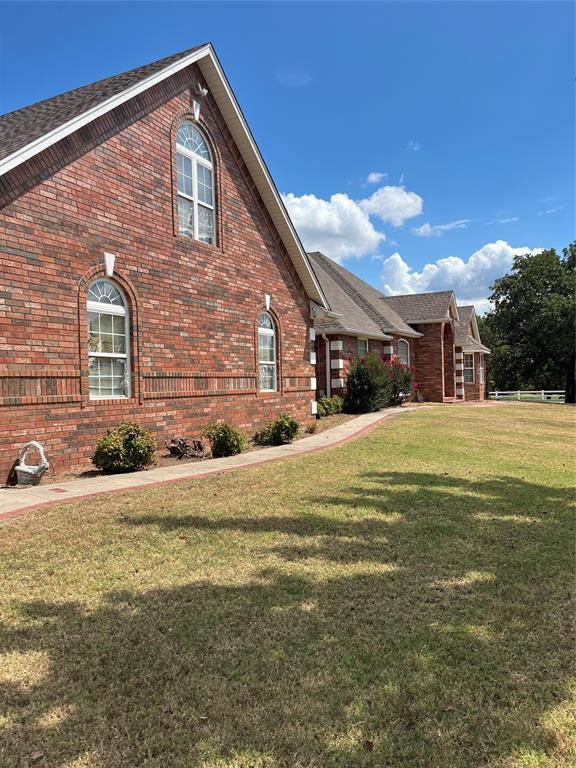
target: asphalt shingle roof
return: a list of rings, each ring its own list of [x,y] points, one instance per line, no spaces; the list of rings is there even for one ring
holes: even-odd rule
[[[343,317],[337,318],[327,318],[316,320],[315,325],[320,329],[330,327],[338,328],[344,331],[356,332],[360,330],[363,334],[380,336],[384,335],[381,328],[372,320],[329,274],[320,263],[314,262],[313,267],[325,295],[333,311],[340,313]]]
[[[0,160],[10,155],[92,108],[127,89],[144,79],[160,71],[204,46],[197,46],[148,64],[78,88],[0,116]]]
[[[458,306],[458,310],[460,321],[454,325],[454,342],[456,346],[463,346],[466,341],[466,337],[470,335],[470,326],[472,317],[474,310],[474,306]]]
[[[340,323],[345,323],[350,327],[362,319],[364,331],[368,333],[368,326],[377,328],[381,334],[399,333],[411,336],[417,335],[394,309],[381,300],[387,298],[380,292],[320,252],[312,252],[308,255],[317,276],[333,310],[344,315]]]
[[[437,292],[431,292],[382,297],[383,301],[400,315],[406,322],[411,324],[426,321],[449,318],[450,304],[454,294],[450,291],[441,291]]]
[[[454,342],[455,346],[462,347],[463,351],[472,352],[490,352],[490,350],[486,347],[477,339],[476,339],[471,331],[471,323],[475,308],[471,305],[465,306],[458,306],[458,310],[460,321],[455,323],[454,328]]]

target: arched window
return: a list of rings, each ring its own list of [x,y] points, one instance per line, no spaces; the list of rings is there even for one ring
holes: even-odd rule
[[[129,354],[129,317],[127,303],[124,296],[116,285],[107,279],[98,279],[89,288],[87,300],[88,329],[89,381],[89,391],[91,399],[121,398],[130,396]]]
[[[213,164],[208,144],[198,129],[191,122],[183,122],[178,131],[176,140],[178,216],[180,233],[196,240],[214,245],[214,187]]]
[[[266,312],[262,312],[258,319],[258,353],[259,375],[259,389],[262,391],[275,391],[277,387],[276,335],[275,324],[270,314]]]
[[[400,339],[398,341],[398,358],[401,363],[405,365],[410,365],[410,353],[409,344],[406,340]]]

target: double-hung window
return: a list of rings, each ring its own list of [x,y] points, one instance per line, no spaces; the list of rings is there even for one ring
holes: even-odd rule
[[[215,233],[214,179],[212,157],[207,143],[199,130],[191,122],[184,122],[178,131],[176,143],[178,216],[180,233],[193,239],[209,244],[215,244]]]
[[[262,312],[258,319],[258,355],[259,377],[259,387],[260,391],[275,391],[277,387],[276,335],[275,326],[274,322],[270,314],[266,312]]]
[[[482,354],[480,355],[479,368],[479,380],[480,384],[484,384],[485,382],[484,360],[484,355]]]
[[[126,398],[130,396],[129,345],[129,318],[126,300],[115,284],[108,280],[99,279],[90,286],[87,299],[88,331],[89,383],[90,399]]]
[[[474,368],[474,354],[469,354],[465,353],[464,356],[464,384],[474,384],[475,379]]]

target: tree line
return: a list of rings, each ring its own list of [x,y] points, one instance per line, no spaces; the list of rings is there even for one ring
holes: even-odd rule
[[[483,343],[491,349],[487,362],[489,389],[516,390],[565,389],[567,402],[575,403],[576,395],[575,373],[576,365],[575,342],[576,334],[576,242],[572,242],[559,255],[554,248],[535,254],[523,254],[515,257],[510,273],[495,281],[491,288],[490,300],[494,306],[493,310],[477,320]]]

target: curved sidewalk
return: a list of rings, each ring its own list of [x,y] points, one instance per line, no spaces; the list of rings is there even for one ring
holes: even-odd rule
[[[0,522],[18,515],[24,511],[91,497],[203,477],[213,474],[262,464],[303,455],[341,444],[364,433],[381,422],[411,411],[422,410],[422,406],[416,407],[405,406],[378,412],[361,415],[349,421],[318,434],[303,438],[293,443],[275,447],[264,448],[234,456],[200,462],[189,462],[128,474],[108,475],[24,488],[10,488],[0,489]]]

